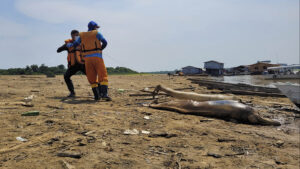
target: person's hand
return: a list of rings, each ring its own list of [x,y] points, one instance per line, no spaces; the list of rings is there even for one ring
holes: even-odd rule
[[[67,49],[66,44],[64,44],[64,45],[60,47],[57,49],[57,53],[59,53],[65,50],[68,50],[68,47]]]

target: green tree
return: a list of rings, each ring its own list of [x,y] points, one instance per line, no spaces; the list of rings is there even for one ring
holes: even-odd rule
[[[43,73],[43,74],[47,72],[48,68],[48,67],[44,65],[46,64],[42,64],[39,68],[39,73]]]
[[[30,66],[26,66],[25,71],[26,76],[27,75],[31,75],[32,73],[32,68],[31,70]]]
[[[57,66],[60,70],[65,70],[65,66],[62,64]]]
[[[39,68],[38,65],[35,64],[30,66],[33,72],[38,72],[39,69],[37,68]]]

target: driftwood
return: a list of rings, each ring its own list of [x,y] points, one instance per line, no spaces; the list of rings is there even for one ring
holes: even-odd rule
[[[281,97],[286,97],[285,95],[281,94],[281,92],[276,88],[266,87],[262,86],[258,86],[246,84],[237,83],[239,84],[228,83],[215,81],[209,80],[200,79],[192,78],[187,79],[193,82],[192,83],[198,84],[198,85],[207,87],[209,89],[216,89],[221,90],[227,93],[230,93],[244,95],[253,95],[262,96]]]
[[[278,93],[271,93],[261,92],[249,91],[239,90],[235,90],[229,89],[231,90],[223,90],[224,93],[229,93],[241,95],[253,95],[257,96],[270,97],[287,97],[283,95]]]
[[[194,90],[196,88],[194,87],[187,87],[185,88],[176,88],[173,90],[180,90],[178,91],[183,90]]]
[[[153,94],[149,94],[151,93],[147,94],[129,94],[129,96],[132,96],[130,97],[135,96],[153,96]],[[160,95],[167,95],[165,94],[157,94]]]
[[[217,95],[203,94],[199,94],[194,92],[190,92],[176,91],[170,88],[165,87],[161,85],[158,85],[153,92],[153,96],[157,95],[159,91],[163,91],[164,92],[168,95],[172,96],[179,99],[191,100],[198,101],[203,101],[220,100],[237,100],[239,99],[235,96],[230,96],[215,94]]]
[[[179,90],[177,91],[186,90],[193,90],[196,88],[194,87],[187,87],[183,88],[176,88],[172,90]],[[150,93],[153,93],[150,91],[145,91],[144,89],[139,91]],[[148,87],[148,89],[154,89],[158,86],[154,87]]]
[[[147,91],[143,89],[144,90],[140,90],[141,92],[145,92],[145,93],[141,93],[129,94],[130,97],[143,96],[153,96],[153,91]],[[177,88],[173,90],[192,90],[196,88],[192,87],[187,87],[185,88]],[[161,93],[157,93],[154,95],[166,95],[168,94]],[[155,87],[148,87],[148,89],[153,88],[157,88]],[[146,92],[148,94],[145,94]]]

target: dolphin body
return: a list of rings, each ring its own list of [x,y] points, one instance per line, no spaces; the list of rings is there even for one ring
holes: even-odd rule
[[[169,95],[182,100],[175,100],[167,102],[156,104],[150,104],[149,107],[157,109],[161,109],[175,111],[185,114],[192,114],[209,117],[213,117],[221,119],[234,119],[240,122],[253,124],[266,125],[280,126],[281,124],[277,121],[272,120],[263,118],[258,115],[252,107],[246,105],[236,101],[237,97],[233,96],[217,95],[199,94],[191,92],[184,92],[178,91],[158,85],[152,94],[157,94],[160,90],[165,92]]]

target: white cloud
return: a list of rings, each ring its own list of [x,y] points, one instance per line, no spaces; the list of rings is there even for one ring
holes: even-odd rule
[[[18,0],[15,5],[18,10],[24,14],[35,19],[51,23],[56,23],[54,24],[61,23],[86,23],[91,20],[96,18],[97,20],[101,19],[110,18],[106,22],[117,20],[115,19],[121,20],[125,20],[133,16],[129,13],[124,13],[116,11],[108,10],[104,10],[107,6],[104,1],[94,1],[89,3],[88,1],[82,1],[60,0]]]
[[[101,31],[110,43],[104,53],[108,66],[115,66],[119,65],[133,68],[140,71],[147,71],[179,68],[191,64],[195,66],[202,66],[204,61],[214,59],[225,62],[225,66],[244,64],[268,57],[275,61],[274,52],[278,56],[288,56],[287,60],[291,62],[299,62],[299,2],[279,0],[270,1],[250,0],[246,1],[230,0],[122,0],[115,1],[107,0],[87,0],[83,1],[67,0],[17,0],[15,6],[17,10],[28,17],[35,20],[34,27],[38,28],[42,25],[49,25],[52,29],[46,28],[47,33],[51,38],[40,33],[34,34],[25,41],[29,44],[40,45],[37,41],[43,41],[42,50],[32,51],[26,49],[26,54],[34,53],[36,57],[47,51],[47,57],[42,60],[46,63],[60,64],[62,60],[58,56],[53,50],[69,35],[69,31],[74,28],[84,31],[88,22],[93,19],[101,25]],[[6,26],[13,33],[16,25]],[[28,45],[27,49],[32,49],[32,45]],[[57,32],[57,28],[63,31]]]

